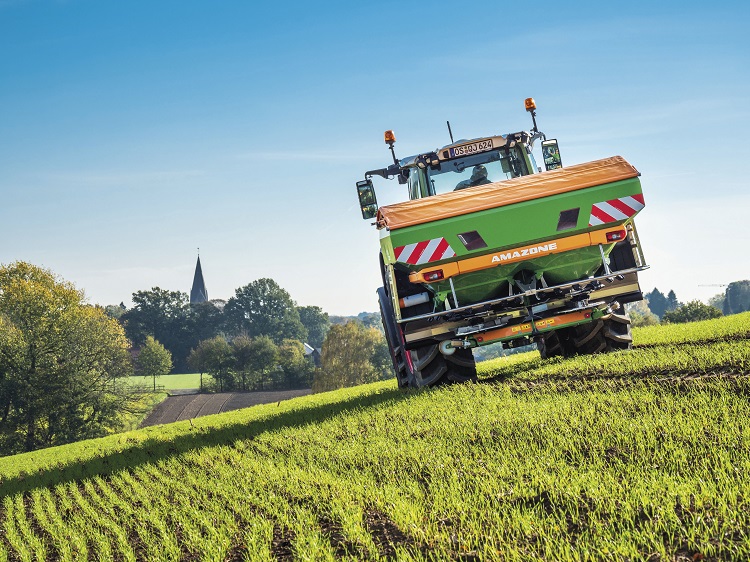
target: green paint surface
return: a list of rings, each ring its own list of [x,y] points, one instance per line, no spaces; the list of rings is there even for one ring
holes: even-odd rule
[[[404,271],[415,271],[468,258],[491,254],[523,246],[540,243],[624,224],[631,219],[594,227],[588,227],[592,204],[642,193],[639,178],[625,180],[454,217],[398,229],[381,238],[381,247],[386,264],[395,264],[394,248],[441,237],[446,239],[457,255],[449,259],[420,265],[398,263],[398,268]],[[454,277],[453,282],[461,305],[508,295],[508,280],[524,269],[534,272],[538,276],[542,274],[549,285],[589,277],[601,266],[601,257],[598,247],[588,247],[531,259]],[[472,251],[468,251],[457,235],[476,230],[488,246]],[[558,230],[562,211],[579,209],[575,227]],[[427,286],[436,293],[447,293],[451,288],[446,281]],[[604,247],[607,255],[614,244]]]

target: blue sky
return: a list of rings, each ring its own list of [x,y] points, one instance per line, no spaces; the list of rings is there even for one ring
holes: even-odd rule
[[[129,305],[132,292],[156,286],[189,292],[198,246],[210,298],[230,298],[235,289],[261,277],[273,277],[300,305],[317,305],[333,315],[376,310],[378,233],[359,215],[354,187],[365,171],[390,163],[381,132],[395,129],[399,157],[435,148],[448,142],[445,120],[450,119],[456,139],[508,133],[532,127],[522,101],[531,95],[537,100],[539,128],[559,141],[564,163],[571,164],[621,154],[640,170],[647,205],[637,223],[651,269],[642,275],[642,288],[674,289],[681,300],[706,299],[723,289],[699,286],[749,278],[747,215],[750,209],[744,136],[750,131],[750,11],[746,3],[577,3],[575,8],[494,2],[271,3],[174,1],[0,0],[0,264],[23,259],[49,268],[84,290],[92,303]],[[384,181],[376,184],[381,204],[405,199],[404,186]]]

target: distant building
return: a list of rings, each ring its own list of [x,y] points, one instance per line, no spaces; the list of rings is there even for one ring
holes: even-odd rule
[[[311,360],[315,367],[321,367],[321,357],[320,350],[313,347],[306,343],[304,343],[304,352],[305,356]]]
[[[199,255],[198,257],[194,277],[192,288],[190,294],[190,304],[196,304],[206,302],[209,300],[207,291],[204,280]]]

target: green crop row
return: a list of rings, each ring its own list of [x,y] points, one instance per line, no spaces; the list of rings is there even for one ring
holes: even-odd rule
[[[392,381],[153,428],[0,460],[0,560],[339,560],[745,560],[750,558],[750,380],[747,376],[749,347],[739,328],[717,328],[725,336],[703,339],[691,346],[671,335],[632,352],[542,362],[537,355],[524,354],[482,364],[482,383],[411,392],[399,392]]]
[[[581,378],[596,381],[618,378],[630,379],[646,377],[655,380],[726,374],[731,375],[746,374],[750,372],[750,340],[739,340],[734,342],[698,343],[689,346],[673,344],[642,348],[633,351],[581,356],[568,359],[541,360],[536,352],[512,356],[512,361],[506,361],[502,358],[486,362],[481,365],[480,375],[490,380],[504,380],[513,385],[520,382],[580,382]]]
[[[669,344],[688,344],[717,341],[727,341],[750,338],[750,312],[721,317],[717,319],[687,323],[659,325],[635,328],[633,332],[634,345],[638,347]]]
[[[653,553],[666,560],[681,551],[737,560],[750,553],[750,543],[743,533],[750,523],[750,483],[743,477],[749,469],[750,427],[747,417],[747,383],[721,381],[677,394],[642,385],[619,391],[569,393],[563,399],[551,393],[533,391],[520,396],[496,385],[480,385],[408,395],[400,405],[376,406],[306,426],[274,431],[220,445],[201,447],[98,477],[5,497],[2,514],[4,549],[21,559],[259,559],[288,556],[302,559],[374,559],[392,557],[404,559],[476,557],[480,559],[603,559],[613,556],[640,560]]]

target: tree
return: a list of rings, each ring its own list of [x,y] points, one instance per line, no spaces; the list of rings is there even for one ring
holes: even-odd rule
[[[375,329],[378,335],[374,337],[374,344],[372,352],[370,356],[370,361],[373,366],[375,372],[376,380],[383,380],[389,378],[393,373],[392,369],[393,365],[390,351],[385,338],[383,328],[381,323],[380,329]],[[367,328],[371,330],[376,328]]]
[[[226,388],[231,389],[234,382],[231,375],[231,369],[234,362],[231,347],[223,337],[216,336],[210,339],[199,342],[198,346],[191,351],[188,360],[188,364],[194,369],[201,373],[205,372],[210,374],[219,385],[219,389],[222,391]]]
[[[278,350],[274,342],[269,336],[261,335],[251,340],[248,351],[248,367],[255,376],[254,384],[256,388],[263,389],[266,376],[272,371],[276,364],[278,354]]]
[[[199,342],[198,346],[192,349],[188,357],[187,362],[190,369],[194,372],[199,373],[200,377],[199,387],[202,392],[204,387],[203,382],[203,374],[208,373],[210,369],[208,353],[205,348],[204,342]]]
[[[675,290],[670,290],[667,295],[667,302],[666,311],[672,311],[677,309],[681,304],[678,300],[674,291]]]
[[[224,327],[224,315],[222,310],[223,306],[222,301],[214,300],[204,302],[190,305],[188,310],[185,335],[189,348],[193,348],[201,341],[212,338],[220,334]]]
[[[119,320],[122,316],[127,310],[127,309],[123,302],[118,305],[108,305],[103,308],[108,317],[113,318]]]
[[[725,293],[719,293],[708,299],[708,304],[719,310],[724,311],[724,315],[728,313],[724,310],[725,300]]]
[[[171,354],[176,367],[181,369],[185,367],[187,358],[191,348],[199,340],[191,341],[188,297],[186,293],[153,287],[150,291],[136,291],[132,296],[134,306],[123,314],[121,318],[128,336],[136,346],[142,346],[148,336],[152,336],[161,343]]]
[[[135,345],[143,345],[149,335],[162,342],[174,339],[174,327],[175,319],[181,318],[185,315],[188,302],[188,297],[186,293],[153,287],[150,291],[136,291],[132,296],[134,306],[123,315],[127,334]]]
[[[128,351],[129,345],[122,328],[115,320],[107,317],[103,309],[85,304],[82,292],[50,271],[22,261],[0,267],[0,453],[11,454],[98,436],[119,428],[121,415],[135,406],[124,379],[133,372]]]
[[[306,306],[297,308],[299,313],[301,322],[307,331],[307,342],[310,346],[320,349],[331,324],[328,314],[324,312],[319,306]]]
[[[662,321],[668,323],[683,323],[710,319],[722,316],[721,311],[698,300],[694,300],[682,305],[675,310],[666,312],[663,317]]]
[[[660,318],[662,317],[667,310],[668,302],[667,297],[665,297],[663,293],[656,288],[654,288],[651,292],[646,294],[645,296],[648,301],[648,305],[651,311]]]
[[[730,283],[727,287],[725,294],[725,298],[723,310],[725,314],[735,314],[750,310],[750,280],[743,280]]]
[[[383,359],[388,352],[384,337],[377,329],[364,327],[360,322],[350,322],[343,325],[333,325],[324,342],[321,355],[321,369],[316,372],[313,384],[313,392],[320,392],[382,380],[391,375],[390,357],[387,362]]]
[[[307,334],[305,328],[300,320],[300,315],[291,296],[272,279],[265,278],[255,281],[243,287],[236,289],[235,294],[227,303],[225,310],[228,328],[235,334],[245,334],[252,338],[259,336],[269,336],[275,343],[279,343],[286,338],[291,338],[303,341],[307,339]]]
[[[370,327],[376,329],[382,333],[384,333],[384,330],[380,313],[378,312],[361,312],[357,317],[360,322],[366,327]]]
[[[141,349],[138,355],[136,366],[136,372],[141,376],[153,378],[153,390],[156,391],[156,377],[168,374],[172,368],[172,360],[171,353],[167,350],[156,340],[151,336],[147,336],[145,344]]]
[[[646,326],[659,324],[659,319],[649,308],[647,301],[643,300],[626,304],[626,309],[628,312],[631,319],[631,323],[634,327],[639,326]]]
[[[252,339],[244,335],[234,338],[230,345],[234,362],[234,368],[240,377],[242,390],[247,390],[247,379],[252,367],[253,359]]]
[[[310,360],[305,356],[305,349],[303,343],[296,340],[285,339],[278,348],[278,363],[284,375],[286,388],[309,388],[312,383],[312,379],[314,371],[314,366]]]

